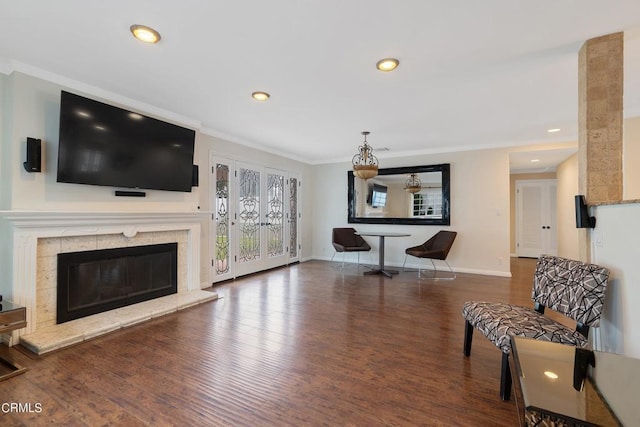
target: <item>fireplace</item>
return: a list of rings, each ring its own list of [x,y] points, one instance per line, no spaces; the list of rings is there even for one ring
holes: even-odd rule
[[[57,254],[57,324],[137,303],[176,293],[178,288],[177,261],[177,242],[151,245],[61,253]]]
[[[0,211],[0,238],[9,249],[0,260],[0,294],[11,295],[14,303],[26,307],[27,327],[0,336],[0,341],[10,346],[21,343],[37,354],[42,354],[104,334],[218,298],[215,292],[200,290],[211,285],[200,281],[201,229],[203,218],[200,213],[188,212],[78,212]],[[57,324],[57,281],[58,277],[57,254],[63,253],[87,251],[170,243],[176,243],[178,247],[177,264],[177,293],[96,314],[69,322]]]

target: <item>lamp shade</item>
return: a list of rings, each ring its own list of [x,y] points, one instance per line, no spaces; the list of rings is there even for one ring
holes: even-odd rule
[[[374,177],[378,174],[378,159],[373,154],[373,149],[368,144],[366,138],[370,132],[363,130],[362,134],[365,138],[363,145],[359,146],[357,154],[353,157],[352,162],[354,175],[365,180]]]

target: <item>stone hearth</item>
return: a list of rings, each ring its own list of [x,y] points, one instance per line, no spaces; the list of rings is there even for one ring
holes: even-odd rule
[[[94,213],[30,212],[0,212],[4,229],[2,235],[10,238],[12,249],[11,259],[5,262],[12,276],[5,275],[0,292],[15,303],[27,307],[27,327],[11,334],[8,344],[12,345],[21,342],[33,351],[39,354],[81,341],[165,314],[217,298],[217,293],[201,290],[200,275],[200,225],[203,217],[197,213]],[[178,293],[60,324],[55,320],[56,276],[55,260],[57,253],[168,242],[178,242]]]

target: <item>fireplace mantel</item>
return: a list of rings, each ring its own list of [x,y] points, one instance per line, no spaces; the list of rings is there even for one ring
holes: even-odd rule
[[[18,336],[35,332],[36,292],[37,268],[36,264],[38,239],[44,238],[121,234],[129,238],[143,232],[187,231],[187,291],[200,290],[200,233],[201,225],[208,215],[200,212],[71,212],[49,211],[0,211],[2,255],[2,268],[0,274],[0,292],[6,299],[23,306],[27,307],[27,327],[13,333],[9,344],[16,343]]]
[[[40,211],[0,210],[0,218],[7,221],[17,228],[52,227],[57,227],[87,225],[91,226],[100,225],[134,224],[156,224],[161,221],[171,223],[197,220],[199,222],[209,214],[199,212],[94,212],[90,211],[80,212],[46,211]]]

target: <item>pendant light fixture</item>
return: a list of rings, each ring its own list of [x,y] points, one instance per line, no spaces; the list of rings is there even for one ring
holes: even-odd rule
[[[422,184],[419,178],[417,173],[411,173],[408,179],[405,184],[405,191],[409,192],[410,193],[414,193],[414,194],[420,191],[422,187]]]
[[[366,180],[375,176],[378,174],[378,159],[372,154],[373,150],[368,144],[366,138],[371,132],[367,131],[360,132],[364,137],[363,145],[359,146],[358,151],[352,160],[354,175],[362,179]]]

